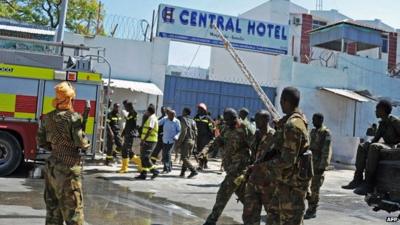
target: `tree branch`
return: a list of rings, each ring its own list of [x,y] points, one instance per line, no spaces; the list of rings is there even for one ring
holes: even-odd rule
[[[55,28],[54,23],[54,18],[51,11],[52,7],[50,1],[48,0],[46,0],[48,6],[47,10],[45,6],[46,3],[44,2],[42,3],[42,7],[43,9],[46,13],[49,18],[50,22],[50,26],[53,28]]]
[[[55,26],[56,28],[59,24],[60,18],[60,5],[62,4],[62,0],[59,0],[58,3],[57,2],[55,6],[56,10],[56,21]]]
[[[9,7],[18,12],[21,12],[21,10],[15,7],[11,1],[4,0],[4,1]]]

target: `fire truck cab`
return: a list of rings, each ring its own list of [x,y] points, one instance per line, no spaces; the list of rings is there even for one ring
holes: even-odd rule
[[[100,124],[96,122],[101,120],[102,110],[101,105],[103,89],[102,75],[90,69],[90,59],[82,61],[78,59],[77,64],[72,64],[65,53],[69,47],[77,56],[89,48],[82,46],[75,46],[28,39],[0,36],[0,73],[0,177],[11,173],[25,160],[36,160],[41,150],[37,148],[36,139],[37,130],[43,115],[53,110],[52,103],[54,96],[54,86],[61,81],[69,81],[75,87],[77,95],[74,101],[74,110],[82,114],[87,100],[91,106],[86,127],[86,133],[91,141],[91,149],[88,153],[93,156],[100,139],[98,133]]]

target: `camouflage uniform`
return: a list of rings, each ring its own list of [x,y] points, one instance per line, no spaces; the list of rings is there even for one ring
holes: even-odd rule
[[[265,165],[265,162],[261,163],[257,163],[251,170],[245,190],[243,213],[242,217],[245,225],[256,225],[260,224],[262,207],[268,212],[270,207],[269,206],[271,200],[274,192],[274,189],[269,178],[271,177]],[[261,157],[264,156],[265,151],[269,151],[271,144],[273,141],[273,136],[275,132],[272,128],[269,128],[267,133],[261,135],[258,130],[256,133],[256,139],[252,147],[255,150],[252,155],[256,161],[261,160]]]
[[[180,149],[181,157],[181,158],[183,162],[182,167],[182,171],[186,171],[186,168],[193,172],[194,168],[189,159],[190,153],[193,151],[197,135],[197,129],[196,124],[192,118],[191,120],[188,116],[184,116],[180,118],[181,124],[181,132],[179,138],[176,143],[175,149]]]
[[[251,136],[249,131],[245,125],[238,123],[236,128],[232,129],[226,127],[221,131],[221,135],[213,140],[202,150],[202,154],[204,155],[208,154],[211,149],[217,149],[214,147],[219,146],[223,148],[223,152],[222,163],[226,172],[226,175],[217,193],[216,201],[211,213],[207,219],[207,223],[216,223],[226,205],[234,192],[237,195],[239,200],[243,203],[244,193],[239,191],[240,190],[234,182],[236,178],[243,174],[250,161],[250,152],[249,148],[251,144],[250,142]]]
[[[319,198],[319,192],[322,185],[324,181],[324,172],[329,166],[332,154],[331,135],[330,130],[323,126],[318,129],[314,128],[310,133],[310,150],[312,151],[313,155],[314,175],[311,182],[311,193],[307,194],[308,206],[308,211],[312,211],[315,212],[318,206]]]
[[[309,144],[307,127],[307,123],[304,116],[296,109],[293,113],[284,117],[278,122],[274,147],[278,152],[278,157],[266,162],[267,167],[270,172],[274,187],[274,194],[270,205],[271,205],[268,216],[271,225],[280,224],[291,225],[298,225],[303,224],[303,218],[305,207],[304,201],[310,184],[310,179],[303,180],[300,176],[300,157],[307,149]]]
[[[46,216],[46,225],[62,225],[64,220],[69,225],[80,225],[84,223],[83,210],[83,203],[81,179],[81,159],[78,149],[87,149],[89,144],[82,130],[82,119],[79,114],[69,111],[54,110],[46,115],[38,132],[37,141],[39,145],[51,151],[51,157],[47,160],[44,174],[45,178],[45,190],[44,195],[47,213]]]
[[[248,119],[249,118],[244,118],[246,119],[242,119],[241,122],[247,126],[251,134],[254,135],[256,131],[255,127],[254,127]]]

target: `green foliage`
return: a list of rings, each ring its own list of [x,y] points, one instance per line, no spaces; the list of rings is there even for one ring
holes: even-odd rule
[[[0,0],[0,17],[11,18],[20,21],[42,25],[49,26],[53,28],[57,27],[59,23],[59,19],[61,3],[61,0]],[[97,0],[69,0],[67,17],[66,22],[66,28],[73,32],[87,35],[100,34],[104,34],[104,27],[101,25],[104,19],[105,13],[104,9]]]

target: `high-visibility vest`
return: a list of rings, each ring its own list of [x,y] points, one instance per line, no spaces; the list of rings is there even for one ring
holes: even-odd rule
[[[145,122],[142,129],[141,140],[149,142],[157,142],[158,140],[158,122],[157,118],[154,113],[153,115],[150,116]],[[150,119],[152,119],[156,121],[154,127],[151,131],[151,132],[148,136],[146,140],[144,140],[144,139],[148,132],[150,127]]]

